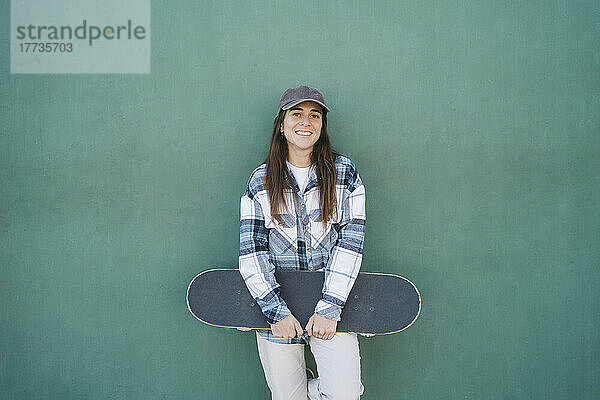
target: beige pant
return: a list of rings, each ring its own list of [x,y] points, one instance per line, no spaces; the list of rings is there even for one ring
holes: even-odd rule
[[[305,368],[304,349],[304,344],[281,344],[270,342],[257,335],[258,351],[265,374],[267,383],[272,393],[272,400],[346,400],[357,400],[363,392],[360,375],[360,359],[357,335],[348,333],[336,333],[331,340],[323,340],[309,336],[309,344],[317,365],[319,378],[307,381]]]

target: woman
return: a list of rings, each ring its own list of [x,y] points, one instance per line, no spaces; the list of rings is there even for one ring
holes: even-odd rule
[[[358,399],[363,390],[360,378],[360,357],[356,334],[336,333],[337,322],[360,268],[362,257],[365,217],[365,191],[355,166],[349,159],[332,151],[327,132],[327,114],[329,110],[321,91],[305,86],[285,90],[280,102],[278,114],[275,118],[268,157],[251,175],[241,202],[240,248],[239,267],[247,287],[271,325],[271,331],[257,331],[258,350],[267,382],[274,400],[303,399]],[[325,279],[322,297],[315,306],[315,312],[304,328],[291,313],[280,293],[274,274],[275,268],[288,268],[313,271],[325,270]],[[307,381],[304,356],[304,344],[309,344],[317,365],[319,378]]]

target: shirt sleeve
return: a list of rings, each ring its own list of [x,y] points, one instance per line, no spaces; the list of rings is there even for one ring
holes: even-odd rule
[[[332,249],[328,263],[325,269],[325,280],[322,292],[323,296],[316,305],[314,312],[329,319],[339,321],[342,310],[358,274],[362,260],[366,215],[365,204],[365,189],[359,176],[355,169],[349,172],[349,177],[344,179],[348,184],[344,190],[342,201],[342,215],[341,222],[332,226],[338,233],[337,241]]]
[[[241,199],[240,214],[240,240],[239,269],[246,285],[270,324],[274,324],[291,314],[285,302],[280,295],[280,287],[274,276],[274,266],[269,259],[268,230],[265,226],[265,220],[261,205],[248,187]]]

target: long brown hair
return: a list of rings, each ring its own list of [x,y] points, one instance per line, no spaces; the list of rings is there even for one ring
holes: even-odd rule
[[[280,215],[282,210],[289,210],[289,205],[285,203],[284,189],[291,187],[288,183],[290,178],[286,162],[288,155],[288,145],[284,135],[279,131],[285,117],[286,110],[280,110],[274,121],[269,152],[266,162],[266,188],[270,204],[271,215],[276,218],[278,222],[282,223]],[[322,124],[320,136],[314,146],[310,156],[312,165],[315,165],[318,182],[320,201],[320,212],[324,228],[329,220],[333,218],[336,212],[336,194],[335,190],[336,180],[335,157],[339,154],[332,150],[327,132],[327,112],[322,109]]]

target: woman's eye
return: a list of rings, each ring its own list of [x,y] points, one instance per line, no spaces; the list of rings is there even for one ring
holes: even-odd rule
[[[316,119],[320,118],[320,115],[316,114],[313,114],[313,118],[317,118]]]
[[[300,115],[300,113],[296,113],[298,112],[291,114],[296,117]]]

